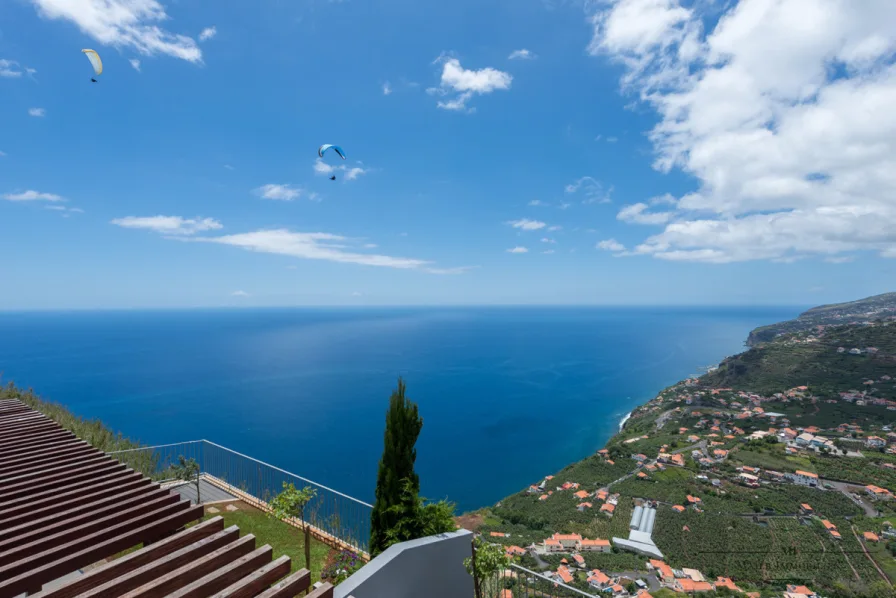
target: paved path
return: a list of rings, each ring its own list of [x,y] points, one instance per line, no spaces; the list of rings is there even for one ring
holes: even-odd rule
[[[853,502],[864,509],[867,516],[872,517],[877,517],[877,509],[872,505],[863,500],[855,498],[849,488],[854,488],[858,487],[857,485],[823,479],[819,479],[822,485],[829,484],[844,494]]]
[[[673,454],[682,453],[682,452],[698,448],[705,451],[707,444],[707,440],[703,440],[690,446],[678,449],[670,452]]]
[[[656,430],[660,430],[672,415],[675,410],[670,410],[661,414],[655,421],[656,426]]]
[[[633,580],[638,579],[644,580],[648,585],[649,591],[656,591],[661,589],[661,585],[655,574],[646,574],[642,571],[623,571],[621,572],[613,572],[607,573],[608,576],[613,577],[625,577]]]
[[[201,478],[200,483],[200,497],[204,503],[227,500],[236,500],[236,497],[209,483],[209,482]],[[173,490],[185,498],[189,499],[195,505],[197,496],[195,483],[188,483],[184,482],[178,485],[169,488]]]

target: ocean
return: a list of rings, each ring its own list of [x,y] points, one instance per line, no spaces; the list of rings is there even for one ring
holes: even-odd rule
[[[448,307],[444,308],[275,309],[0,313],[0,370],[4,382],[14,381],[89,418],[99,418],[112,428],[150,445],[206,438],[361,499],[372,502],[388,399],[399,375],[405,377],[408,397],[418,403],[424,424],[417,446],[417,467],[424,496],[454,500],[460,512],[488,505],[599,449],[633,408],[655,396],[659,390],[741,350],[751,328],[797,316],[801,307],[719,308]]]

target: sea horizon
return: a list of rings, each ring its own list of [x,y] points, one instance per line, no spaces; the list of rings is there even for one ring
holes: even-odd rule
[[[407,396],[418,403],[425,424],[417,445],[417,467],[425,497],[453,499],[461,512],[486,506],[599,449],[633,409],[654,397],[661,389],[741,351],[751,328],[796,316],[803,308],[794,306],[524,306],[381,306],[194,308],[103,310],[37,310],[0,313],[0,371],[4,383],[12,381],[89,418],[99,418],[111,428],[148,445],[206,438],[369,502],[372,498],[388,399],[400,374],[407,381]]]
[[[126,306],[22,308],[0,308],[0,314],[60,313],[125,312],[141,311],[150,312],[199,311],[290,310],[332,310],[431,309],[515,309],[519,308],[546,309],[615,309],[624,310],[657,309],[668,310],[711,309],[780,309],[804,311],[816,306],[809,304],[780,304],[776,303],[722,304],[718,303],[706,304],[693,303],[683,304],[602,304],[576,303],[450,303],[440,304],[436,303],[404,304],[395,303],[365,304],[340,303],[335,304],[279,305],[208,305],[186,306]]]

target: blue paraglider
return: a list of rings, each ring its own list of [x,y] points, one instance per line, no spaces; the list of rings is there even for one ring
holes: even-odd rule
[[[342,149],[338,146],[330,144],[325,144],[320,146],[318,150],[318,154],[322,159],[326,151],[331,149],[337,153],[344,161],[346,158],[345,154]]]

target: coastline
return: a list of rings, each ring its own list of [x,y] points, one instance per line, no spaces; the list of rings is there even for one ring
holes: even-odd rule
[[[631,417],[635,410],[631,410],[633,411],[628,412],[621,420],[618,426],[618,432],[616,433],[622,432],[626,423]]]

